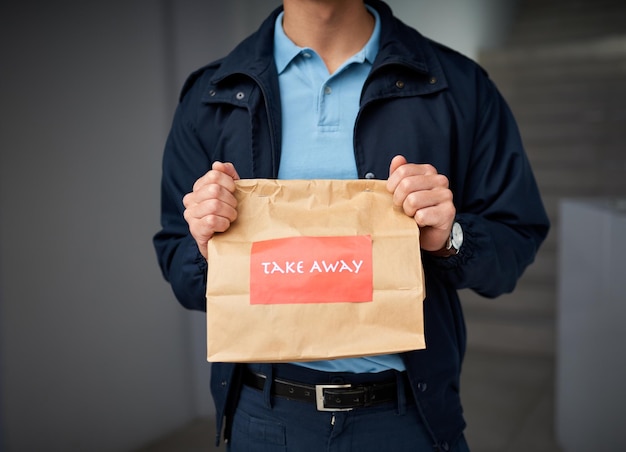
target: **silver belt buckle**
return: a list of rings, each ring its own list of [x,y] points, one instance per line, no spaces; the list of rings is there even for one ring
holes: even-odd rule
[[[350,388],[353,386],[350,384],[327,384],[325,385],[315,385],[316,399],[316,406],[318,411],[336,412],[341,411],[350,411],[354,408],[325,408],[324,390],[327,389]]]

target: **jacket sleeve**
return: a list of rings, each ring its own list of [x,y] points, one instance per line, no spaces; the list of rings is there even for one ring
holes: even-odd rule
[[[161,190],[161,230],[152,238],[161,270],[165,279],[169,282],[178,301],[188,309],[206,310],[205,292],[207,263],[199,251],[195,241],[190,234],[187,223],[183,216],[184,208],[182,201],[185,194],[191,192],[194,182],[210,168],[211,163],[196,134],[194,123],[189,117],[188,112],[194,110],[189,104],[191,95],[181,100],[174,117],[172,126],[165,147],[163,156]]]
[[[430,260],[437,275],[458,289],[469,288],[486,297],[493,297],[512,291],[527,266],[533,262],[539,247],[548,233],[549,223],[530,164],[524,150],[516,122],[508,106],[493,83],[485,76],[480,79],[478,91],[479,100],[471,148],[463,151],[469,158],[460,158],[465,167],[458,166],[455,171],[456,179],[451,181],[457,212],[456,220],[462,225],[464,232],[464,242],[458,255],[447,258],[425,257]]]

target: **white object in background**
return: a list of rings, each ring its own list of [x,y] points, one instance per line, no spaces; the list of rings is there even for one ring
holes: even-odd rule
[[[564,452],[576,452],[626,450],[626,323],[626,201],[596,200],[565,200],[560,204],[558,313],[557,320],[556,417],[556,435]]]

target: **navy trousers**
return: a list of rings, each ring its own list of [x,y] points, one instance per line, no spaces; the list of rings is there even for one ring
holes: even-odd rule
[[[391,451],[396,452],[431,452],[435,450],[432,440],[421,420],[415,402],[401,395],[398,401],[347,411],[330,412],[318,411],[313,403],[291,400],[270,395],[269,378],[264,391],[244,386],[234,418],[231,439],[226,445],[229,452],[375,452]],[[469,448],[463,437],[448,450],[452,452],[468,452]]]

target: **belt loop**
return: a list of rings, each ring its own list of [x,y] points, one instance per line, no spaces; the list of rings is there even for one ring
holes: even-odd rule
[[[398,411],[398,415],[402,415],[406,414],[406,407],[407,403],[406,396],[405,383],[404,372],[396,372],[397,390]]]
[[[265,364],[261,364],[260,367],[261,373],[266,376],[263,391],[264,400],[266,405],[269,409],[272,409],[271,391],[273,383],[273,368],[272,364],[267,363]]]

